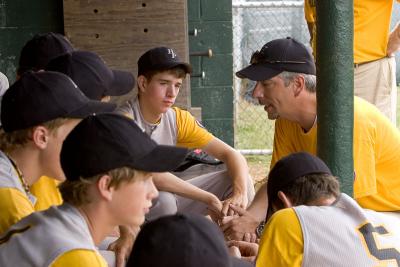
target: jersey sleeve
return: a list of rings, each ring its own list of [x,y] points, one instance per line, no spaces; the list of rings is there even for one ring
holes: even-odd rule
[[[59,256],[51,265],[51,267],[68,267],[72,266],[77,267],[107,267],[107,264],[100,254],[94,251],[79,249],[75,249],[77,250],[72,250],[65,253]]]
[[[48,209],[51,205],[59,205],[63,203],[62,198],[58,188],[60,182],[56,180],[46,176],[42,176],[37,182],[32,185],[30,189],[32,194],[37,198],[36,202],[34,207],[35,211],[39,211]]]
[[[176,113],[177,125],[178,132],[177,137],[177,145],[180,146],[190,148],[202,148],[208,144],[214,137],[211,133],[206,130],[188,111],[185,111],[175,107],[174,109]]]
[[[268,222],[261,238],[258,255],[256,262],[256,267],[274,266],[287,267],[301,267],[303,256],[303,238],[300,224],[294,209],[284,209],[275,213]]]
[[[34,212],[34,208],[32,203],[25,194],[17,189],[13,188],[0,188],[0,209],[1,213],[0,220],[0,234],[4,233],[9,227],[16,223],[23,218]]]

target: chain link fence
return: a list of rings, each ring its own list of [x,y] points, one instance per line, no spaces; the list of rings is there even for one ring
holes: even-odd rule
[[[233,16],[233,69],[234,74],[238,70],[248,65],[251,56],[254,51],[258,50],[268,41],[289,36],[307,44],[310,38],[304,16],[304,1],[255,1],[233,0],[232,3],[233,8],[232,12]],[[235,147],[240,150],[243,154],[270,154],[273,142],[273,122],[268,120],[267,115],[262,106],[258,105],[255,100],[251,97],[252,88],[254,88],[254,83],[247,80],[242,80],[235,77],[234,86],[235,126]]]

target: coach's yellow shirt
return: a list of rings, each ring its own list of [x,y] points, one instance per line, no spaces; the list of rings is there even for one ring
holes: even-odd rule
[[[359,63],[371,61],[386,57],[390,23],[393,4],[393,0],[354,0],[354,63]],[[315,4],[317,0],[305,0],[304,11],[305,9],[305,17],[307,22],[315,25],[316,19],[316,13]],[[315,35],[316,35],[315,26],[311,33],[314,35],[313,39],[316,40]],[[314,54],[315,56],[315,44],[313,44]]]
[[[396,211],[400,210],[400,152],[400,131],[384,116],[383,116],[375,106],[360,98],[354,97],[354,119],[353,152],[355,174],[354,189],[354,197],[362,207],[378,211]],[[273,153],[271,163],[271,169],[279,159],[292,153],[304,151],[316,155],[317,143],[317,124],[309,132],[305,133],[299,124],[280,118],[275,122],[275,129]]]

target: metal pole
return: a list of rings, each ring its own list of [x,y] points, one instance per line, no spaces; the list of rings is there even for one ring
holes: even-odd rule
[[[353,105],[354,101],[353,93],[354,89],[353,58],[353,0],[337,0],[333,1],[323,0],[316,1],[317,19],[317,84],[318,140],[318,154],[328,165],[336,176],[340,177],[342,191],[352,196],[353,194],[353,176],[354,172],[353,163]]]

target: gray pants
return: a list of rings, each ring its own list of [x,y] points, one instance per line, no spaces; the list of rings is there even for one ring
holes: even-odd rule
[[[232,180],[229,176],[225,164],[215,165],[197,164],[182,172],[173,173],[173,174],[195,186],[206,191],[214,194],[221,200],[227,199],[232,193]],[[154,201],[151,209],[146,218],[149,221],[156,219],[163,216],[175,214],[176,212],[189,213],[195,213],[205,215],[207,214],[207,205],[201,202],[175,195],[175,194],[167,192],[160,192],[158,198]],[[253,182],[250,176],[248,176],[247,183],[247,196],[250,204],[253,199],[255,194]]]

